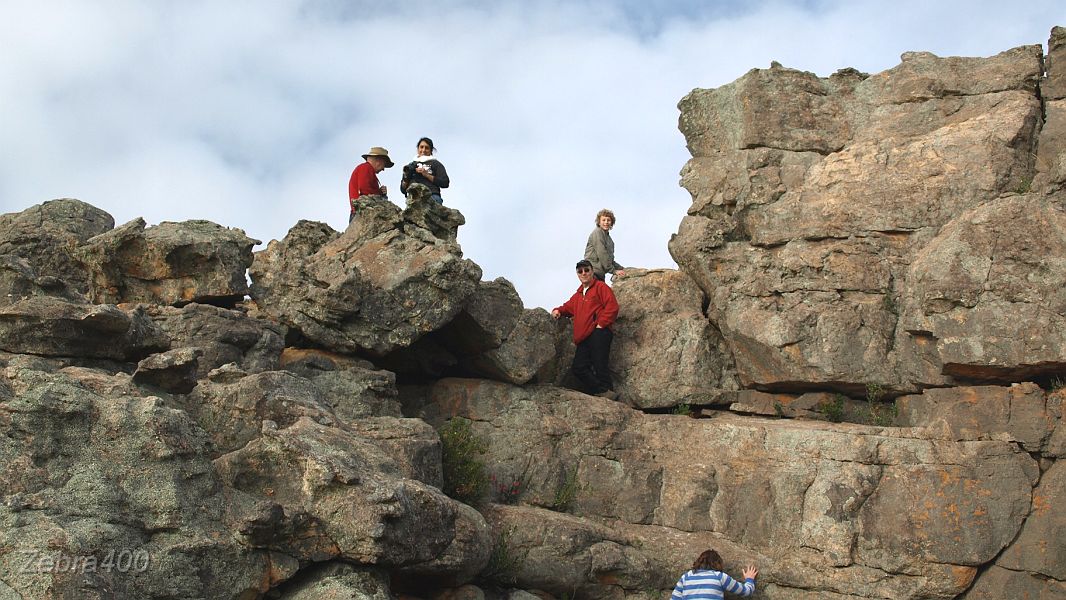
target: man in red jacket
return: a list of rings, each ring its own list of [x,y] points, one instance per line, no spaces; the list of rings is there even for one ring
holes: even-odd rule
[[[552,310],[551,316],[556,320],[561,316],[571,317],[573,322],[573,339],[576,345],[576,349],[571,370],[590,394],[616,400],[617,394],[612,388],[608,367],[610,349],[613,338],[611,327],[617,318],[619,307],[613,292],[607,284],[595,278],[591,261],[581,260],[576,265],[577,275],[581,285],[572,297],[564,304]]]
[[[376,174],[395,165],[389,157],[387,149],[380,147],[372,147],[368,153],[363,155],[365,162],[360,164],[354,169],[349,182],[349,193],[351,210],[349,224],[355,217],[356,200],[363,195],[387,195],[387,187],[380,184]]]

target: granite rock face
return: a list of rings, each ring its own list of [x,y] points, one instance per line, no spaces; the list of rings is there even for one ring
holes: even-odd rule
[[[79,247],[78,257],[90,274],[91,283],[88,295],[93,302],[102,303],[140,302],[165,305],[182,305],[192,302],[232,305],[241,300],[249,292],[245,273],[252,260],[251,248],[259,241],[247,237],[242,230],[226,228],[208,221],[165,222],[146,228],[144,219],[137,219],[122,226],[92,238]]]
[[[615,283],[615,292],[620,308],[611,357],[611,369],[616,389],[627,402],[645,408],[666,408],[684,404],[715,404],[726,391],[736,390],[738,385],[723,338],[703,313],[704,294],[687,275],[680,271],[627,269],[626,276]]]
[[[440,600],[645,599],[664,596],[702,550],[715,547],[732,575],[751,562],[760,567],[757,597],[775,600],[1066,598],[1066,528],[1059,507],[1066,492],[1066,339],[1063,107],[1063,29],[1054,29],[1045,64],[1037,47],[1021,47],[984,60],[906,53],[900,66],[872,76],[846,69],[826,78],[773,65],[715,90],[696,90],[682,101],[681,127],[694,156],[681,175],[694,200],[670,246],[681,270],[631,268],[613,284],[621,306],[611,364],[622,402],[577,393],[567,372],[574,350],[569,323],[524,305],[506,278],[486,283],[456,243],[463,215],[429,201],[425,188],[414,185],[404,210],[376,196],[363,198],[346,232],[305,221],[253,257],[244,233],[198,220],[148,227],[139,219],[116,229],[109,214],[73,199],[52,201],[0,218],[0,598],[276,599],[413,597]],[[443,494],[468,478],[485,491],[465,504]],[[448,421],[469,426],[466,439],[443,433]],[[249,263],[254,285],[242,288]]]
[[[75,249],[92,237],[102,234],[114,228],[114,219],[105,211],[75,199],[59,199],[42,203],[20,212],[0,215],[0,256],[7,255],[28,260],[28,266],[40,277],[50,277],[64,281],[75,291],[82,293],[88,292],[88,276],[75,254]],[[0,303],[5,298],[0,295]]]
[[[710,319],[719,327],[731,351],[742,385],[773,391],[807,385],[850,391],[871,381],[903,392],[973,378],[1010,382],[1056,371],[1063,365],[1054,342],[1035,365],[1005,346],[994,324],[983,330],[979,324],[992,303],[1005,302],[1005,318],[1017,326],[1046,330],[1060,286],[1053,275],[1022,282],[1013,274],[1043,250],[1022,240],[1041,239],[1059,261],[1060,213],[1051,197],[1025,194],[1036,174],[1035,158],[1043,120],[1038,86],[1042,71],[1042,48],[1028,45],[987,59],[940,58],[927,53],[907,53],[898,67],[872,76],[845,70],[825,79],[781,67],[751,71],[736,82],[714,90],[695,90],[682,100],[680,125],[693,156],[681,174],[694,201],[669,246],[680,267],[708,294]],[[938,318],[918,280],[923,277],[949,289],[967,287],[966,272],[949,254],[978,270],[965,245],[976,237],[1005,243],[984,253],[1005,263],[978,299],[946,298],[939,308],[957,302],[955,317],[973,324],[952,330],[930,324]],[[1050,313],[1031,304],[1033,294],[1049,296]],[[1032,218],[1018,222],[998,215],[1000,210]]]
[[[496,481],[526,477],[522,503],[534,508],[488,517],[498,533],[514,528],[510,541],[536,559],[522,561],[515,576],[520,585],[558,592],[576,587],[591,597],[619,597],[645,588],[665,589],[704,546],[726,549],[737,565],[752,560],[766,566],[759,578],[779,589],[772,597],[788,597],[789,588],[833,590],[845,597],[952,597],[966,590],[981,565],[991,561],[1018,536],[1029,514],[1041,468],[1030,456],[1007,441],[947,441],[922,430],[808,423],[722,416],[711,420],[671,415],[647,415],[610,401],[552,387],[517,388],[481,380],[441,380],[432,390],[434,410],[423,415],[433,421],[455,416],[471,419],[477,433],[487,440]],[[549,508],[569,515],[544,514]]]
[[[111,305],[96,305],[77,303],[49,296],[21,300],[0,310],[0,349],[10,352],[51,356],[68,356],[120,360],[139,359],[157,351],[169,349],[169,339],[146,315],[142,309],[123,310]]]

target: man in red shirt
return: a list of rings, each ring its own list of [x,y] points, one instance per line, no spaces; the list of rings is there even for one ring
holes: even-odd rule
[[[606,283],[595,278],[591,261],[581,260],[576,265],[577,275],[581,285],[572,297],[564,304],[552,310],[551,315],[555,320],[562,316],[571,317],[573,322],[573,339],[577,347],[571,369],[588,393],[611,399],[617,399],[617,393],[613,391],[608,368],[610,349],[613,338],[611,327],[617,318],[619,307],[613,292]]]
[[[349,194],[351,211],[349,221],[350,222],[355,218],[355,200],[364,195],[376,195],[387,196],[386,186],[380,185],[376,174],[387,168],[394,166],[388,155],[387,149],[380,147],[372,147],[363,157],[366,161],[360,164],[354,169],[349,182]]]

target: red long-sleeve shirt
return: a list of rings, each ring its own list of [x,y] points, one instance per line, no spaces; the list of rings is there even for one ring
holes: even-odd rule
[[[349,182],[349,196],[350,200],[354,200],[358,198],[362,195],[377,195],[381,194],[381,187],[375,171],[372,165],[368,162],[363,162],[354,169]],[[351,209],[354,213],[354,204]]]
[[[587,291],[583,294],[580,285],[574,295],[564,304],[556,308],[563,316],[571,317],[573,322],[573,338],[575,344],[579,344],[590,335],[597,325],[609,329],[616,319],[619,311],[619,307],[613,292],[607,284],[601,281],[594,279]]]

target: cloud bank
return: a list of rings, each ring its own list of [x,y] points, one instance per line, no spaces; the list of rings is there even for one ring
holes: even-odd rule
[[[444,201],[467,216],[459,237],[466,256],[481,265],[487,279],[503,276],[514,282],[527,306],[553,307],[578,285],[572,271],[600,207],[615,210],[617,259],[626,266],[675,267],[665,247],[690,203],[677,174],[689,156],[677,127],[677,101],[694,87],[717,87],[772,61],[825,76],[845,66],[872,73],[893,67],[903,51],[926,50],[941,55],[988,56],[1018,45],[1046,43],[1051,26],[1066,24],[1060,2],[869,1],[709,2],[655,0],[487,2],[158,2],[7,2],[0,32],[7,56],[0,63],[0,212],[18,211],[51,198],[76,197],[109,211],[120,224],[142,215],[149,223],[203,218],[243,230],[263,242],[280,238],[300,219],[323,221],[339,230],[347,226],[347,177],[369,146],[384,145],[400,165],[412,157],[418,137],[432,136],[453,181]],[[381,174],[398,202],[399,167]]]

